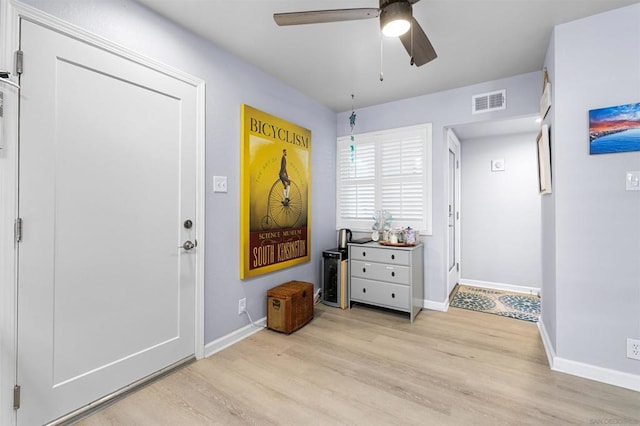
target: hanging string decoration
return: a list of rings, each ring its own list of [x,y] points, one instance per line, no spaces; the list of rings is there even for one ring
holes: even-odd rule
[[[353,94],[351,95],[352,99],[352,112],[350,116],[349,117],[349,122],[351,131],[350,135],[350,139],[352,143],[350,146],[350,160],[353,165],[355,158],[355,147],[353,143],[355,140],[353,133],[356,121],[357,116],[354,109],[354,96]]]
[[[355,126],[356,120],[356,116],[357,118],[354,108],[354,96],[353,94],[351,95],[352,99],[352,112],[350,116],[349,115],[349,120],[351,131],[351,135],[350,137],[351,141],[354,141],[353,131]]]

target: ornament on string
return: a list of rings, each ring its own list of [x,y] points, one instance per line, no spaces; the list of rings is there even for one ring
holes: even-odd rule
[[[350,116],[349,115],[349,120],[351,132],[350,138],[353,143],[354,140],[353,131],[355,126],[356,120],[356,116],[357,118],[354,108],[354,96],[353,94],[351,95],[352,99],[352,112]]]

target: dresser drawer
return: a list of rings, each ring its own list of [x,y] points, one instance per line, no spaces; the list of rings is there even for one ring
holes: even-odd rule
[[[351,264],[351,276],[375,280],[384,281],[397,284],[410,285],[410,268],[406,266],[398,266],[390,264],[379,263],[356,260],[350,260]]]
[[[352,278],[351,285],[351,300],[406,311],[410,311],[410,292],[408,286],[394,284],[384,283],[357,278]]]
[[[397,265],[410,265],[410,252],[405,250],[391,249],[386,249],[381,247],[357,246],[352,245],[350,252],[350,259],[376,262],[380,262]]]

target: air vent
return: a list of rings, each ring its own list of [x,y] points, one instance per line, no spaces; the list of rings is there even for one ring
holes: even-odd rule
[[[506,89],[488,93],[474,95],[472,98],[472,113],[474,114],[506,109]]]

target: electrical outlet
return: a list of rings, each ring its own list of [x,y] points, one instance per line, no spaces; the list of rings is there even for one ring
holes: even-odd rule
[[[633,359],[640,360],[640,340],[637,339],[627,338],[627,357]]]
[[[241,298],[243,299],[239,299],[238,308],[238,313],[239,315],[245,312],[246,312],[246,298]]]

